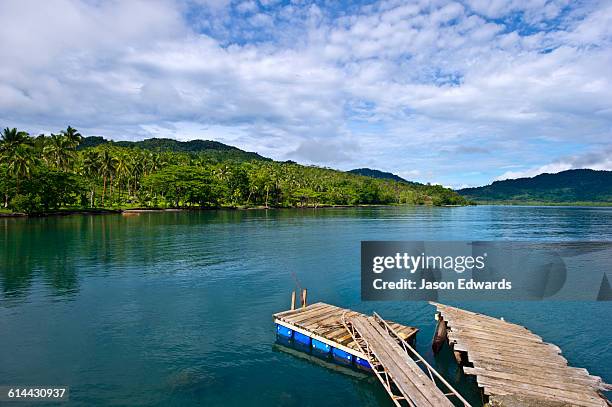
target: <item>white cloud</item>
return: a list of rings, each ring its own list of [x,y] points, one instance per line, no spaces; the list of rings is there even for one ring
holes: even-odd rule
[[[552,163],[537,167],[533,167],[522,171],[508,171],[497,177],[496,180],[515,179],[515,178],[532,177],[544,173],[556,173],[567,170],[574,169],[582,169],[587,168],[597,170],[612,170],[612,148],[605,148],[577,155],[564,157]]]
[[[266,1],[232,3],[228,1],[90,2],[59,0],[52,2],[1,2],[0,11],[4,21],[0,29],[0,57],[0,119],[4,125],[21,126],[35,133],[75,125],[86,134],[99,134],[122,139],[151,136],[185,138],[210,137],[281,159],[289,158],[345,168],[367,166],[383,168],[410,178],[453,185],[483,183],[495,177],[499,168],[517,165],[537,171],[576,164],[559,157],[569,157],[571,147],[579,154],[609,142],[612,125],[612,4],[594,3],[576,6],[563,1],[469,1],[464,5],[450,1],[406,4],[387,1],[337,12],[301,2],[284,5]]]

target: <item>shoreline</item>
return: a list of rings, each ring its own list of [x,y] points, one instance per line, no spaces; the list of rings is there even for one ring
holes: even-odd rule
[[[554,207],[612,207],[612,202],[577,201],[573,202],[556,202],[534,201],[472,201],[478,206],[521,206]]]
[[[427,204],[419,205],[397,204],[389,205],[378,204],[380,205],[330,205],[295,207],[276,207],[254,206],[250,207],[238,206],[196,207],[162,208],[135,208],[115,209],[107,208],[69,209],[52,211],[45,213],[37,213],[31,214],[15,212],[0,212],[0,218],[36,218],[53,217],[77,215],[104,215],[121,214],[128,216],[131,214],[136,215],[142,213],[165,212],[209,211],[218,210],[242,211],[263,210],[285,210],[306,209],[310,210],[323,209],[375,208],[408,207],[435,207]],[[520,203],[516,202],[512,203],[502,202],[482,202],[470,205],[442,205],[437,207],[444,208],[450,208],[474,206],[505,206],[530,207],[601,208],[612,207],[612,203],[543,203]]]
[[[319,206],[293,207],[272,207],[258,206],[246,207],[236,206],[200,207],[159,208],[137,208],[115,209],[96,208],[84,209],[69,209],[46,212],[47,213],[35,213],[31,214],[14,212],[15,213],[4,213],[0,212],[0,218],[36,218],[77,215],[104,215],[121,214],[125,215],[145,213],[162,212],[174,212],[226,210],[235,211],[268,210],[299,209],[337,209],[360,208],[393,207],[406,206],[416,207],[419,206],[432,206],[430,205],[333,205],[321,205]],[[454,207],[457,205],[448,205],[448,207]]]

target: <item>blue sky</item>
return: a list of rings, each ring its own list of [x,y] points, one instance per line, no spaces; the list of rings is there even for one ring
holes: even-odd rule
[[[578,168],[612,169],[612,2],[528,1],[520,0],[322,2],[260,0],[124,1],[8,1],[1,2],[0,125],[25,129],[33,134],[48,133],[72,125],[85,134],[132,140],[154,137],[213,139],[277,159],[345,169],[368,167],[394,172],[409,179],[455,187],[481,185],[496,180]]]

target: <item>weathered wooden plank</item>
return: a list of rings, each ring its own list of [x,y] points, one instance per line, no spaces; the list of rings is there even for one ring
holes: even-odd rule
[[[531,364],[505,363],[490,363],[480,361],[474,364],[474,369],[481,369],[485,371],[501,372],[521,374],[527,377],[552,378],[563,377],[578,383],[582,383],[587,386],[602,387],[603,383],[602,378],[595,376],[591,376],[581,370],[575,370],[571,367],[545,366],[535,366]]]
[[[318,308],[327,304],[325,304],[321,302],[319,302],[311,304],[304,308],[300,308],[293,310],[289,310],[280,312],[273,314],[274,319],[275,318],[288,317],[299,313]]]
[[[561,349],[554,345],[547,343],[524,327],[484,315],[434,303],[448,328],[447,337],[454,350],[465,352],[473,367],[464,367],[464,373],[474,375],[478,383],[485,391],[486,395],[527,395],[543,400],[567,403],[571,405],[586,406],[607,406],[606,402],[598,392],[609,387],[598,376],[592,376],[584,369],[567,366],[567,361],[561,354]]]
[[[471,321],[464,319],[458,319],[447,314],[442,314],[443,318],[447,323],[449,327],[461,329],[475,329],[473,328],[498,330],[510,332],[520,335],[529,335],[530,331],[523,327],[514,324],[499,320],[497,322],[489,321]]]
[[[306,308],[300,310],[299,312],[288,315],[284,315],[276,318],[286,321],[291,321],[298,320],[312,314],[317,312],[321,312],[321,310],[327,309],[327,304],[317,304],[317,306],[310,306]]]
[[[410,380],[406,381],[397,364],[381,347],[377,348],[369,347],[377,360],[370,360],[370,363],[381,363],[386,372],[396,384],[403,395],[413,401],[419,406],[433,406],[429,401]],[[356,330],[369,342],[374,336],[368,325],[363,323],[358,317],[351,320]]]
[[[534,334],[510,331],[499,327],[494,327],[490,328],[479,325],[470,326],[469,329],[463,326],[459,326],[455,325],[452,331],[458,334],[477,335],[488,335],[486,336],[494,335],[505,336],[520,339],[524,339],[528,341],[543,342],[543,339],[539,336]]]
[[[514,353],[507,350],[480,348],[477,346],[465,344],[453,344],[453,350],[457,351],[466,352],[468,360],[474,363],[481,362],[516,364],[524,364],[530,366],[546,366],[567,367],[567,361],[562,358],[554,358],[549,355],[543,355],[535,353],[531,356],[527,353],[519,352]]]
[[[306,321],[313,318],[317,316],[325,315],[333,311],[336,308],[328,305],[323,307],[313,310],[309,312],[305,312],[299,315],[284,319],[290,322],[296,324]]]
[[[372,329],[376,332],[381,340],[381,344],[395,361],[397,361],[401,368],[407,376],[412,378],[412,382],[416,384],[423,394],[435,405],[445,405],[450,401],[441,392],[420,367],[407,355],[394,338],[389,335],[382,327],[371,318],[366,318]]]
[[[529,359],[539,359],[552,360],[561,363],[567,363],[564,357],[544,347],[539,348],[535,347],[526,348],[514,347],[505,348],[485,342],[464,341],[457,341],[453,343],[453,349],[469,352],[470,350],[478,352],[481,355],[498,355],[505,356],[511,359],[516,359],[522,357]]]
[[[471,330],[464,329],[452,329],[452,335],[456,337],[463,337],[467,339],[486,340],[492,342],[501,342],[527,346],[534,345],[545,345],[554,349],[558,352],[560,352],[560,348],[555,345],[544,342],[541,339],[527,336],[520,336],[499,332],[487,331],[475,329]]]
[[[492,341],[484,339],[475,338],[459,337],[449,332],[448,336],[449,340],[453,343],[463,344],[467,346],[472,346],[486,350],[496,350],[500,352],[509,351],[513,353],[528,353],[532,354],[535,353],[558,359],[564,359],[563,357],[555,347],[546,346],[546,343],[537,344],[533,343],[527,344],[518,344],[509,342],[505,346],[503,340]]]
[[[531,333],[526,327],[503,320],[480,314],[463,314],[464,310],[457,311],[455,310],[440,310],[440,313],[445,317],[443,318],[451,324],[468,327],[474,325],[493,328],[497,327],[505,329],[505,330],[514,331],[518,333]]]
[[[376,329],[365,317],[356,317],[351,320],[357,330],[367,342],[375,356],[388,372],[404,396],[414,401],[417,406],[447,406],[451,407],[452,403],[446,398],[433,382],[425,383],[409,366],[410,362],[416,365],[412,360],[398,358],[398,354],[393,350],[392,346]],[[397,343],[393,342],[395,347],[400,347]],[[391,339],[388,334],[386,336]]]
[[[502,323],[514,325],[521,328],[526,330],[528,329],[518,324],[514,324],[511,322],[503,320],[500,318],[494,317],[480,313],[479,313],[437,303],[429,302],[437,307],[439,312],[445,312],[457,315],[462,318],[468,318],[473,320],[490,321],[500,322]]]
[[[492,385],[488,385],[482,389],[487,396],[521,396],[530,398],[532,401],[536,400],[540,401],[539,405],[547,406],[549,403],[556,407],[566,407],[570,406],[589,407],[602,407],[602,405],[599,401],[577,400],[568,401],[553,394],[547,393],[546,394],[537,392],[525,391],[514,389],[509,390],[504,388],[496,387]]]
[[[339,320],[344,312],[347,312],[342,309],[337,309],[327,313],[312,317],[299,323],[303,328],[310,330],[314,330],[321,327],[324,321],[328,321]]]
[[[334,326],[321,332],[321,335],[326,337],[329,339],[334,339],[341,336],[348,334],[348,332],[342,323],[342,319],[338,318]],[[351,318],[361,314],[354,311],[350,311],[346,313],[346,318]]]
[[[517,372],[502,372],[477,368],[464,367],[463,369],[466,374],[471,374],[480,376],[507,380],[511,382],[515,382],[531,384],[535,386],[554,389],[567,390],[580,393],[587,387],[593,388],[594,393],[596,390],[591,383],[586,383],[583,381],[575,381],[573,378],[565,376],[546,376],[524,375]]]
[[[498,380],[491,378],[478,376],[477,380],[478,384],[484,387],[486,392],[490,394],[498,394],[495,389],[499,388],[508,391],[508,394],[521,394],[532,395],[544,398],[565,402],[571,405],[581,406],[606,407],[606,402],[595,393],[584,391],[580,393],[575,393],[565,390],[555,389],[553,392],[551,389],[534,386],[527,384],[515,382],[509,382],[505,380]]]
[[[445,315],[450,319],[461,321],[466,321],[470,323],[478,322],[484,324],[488,323],[495,324],[499,323],[513,325],[517,328],[521,328],[527,330],[522,326],[506,320],[499,318],[486,315],[458,309],[459,308],[447,308],[445,309],[438,309],[439,312]]]
[[[556,362],[551,362],[546,359],[527,360],[523,359],[519,360],[508,360],[508,358],[504,358],[494,355],[478,355],[473,352],[468,352],[467,355],[469,361],[476,367],[481,367],[485,368],[488,366],[511,366],[528,370],[537,367],[540,369],[558,369],[556,370],[564,369],[568,367],[565,363]]]

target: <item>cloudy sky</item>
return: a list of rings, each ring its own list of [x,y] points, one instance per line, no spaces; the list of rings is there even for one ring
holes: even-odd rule
[[[575,168],[612,169],[612,1],[575,2],[538,0],[393,1],[355,3],[258,0],[127,1],[5,0],[0,2],[0,125],[21,128],[33,134],[60,130],[70,124],[86,134],[129,140],[158,137],[214,139],[271,157],[343,169],[370,167],[393,172],[409,179],[455,186],[487,184],[493,180]]]

